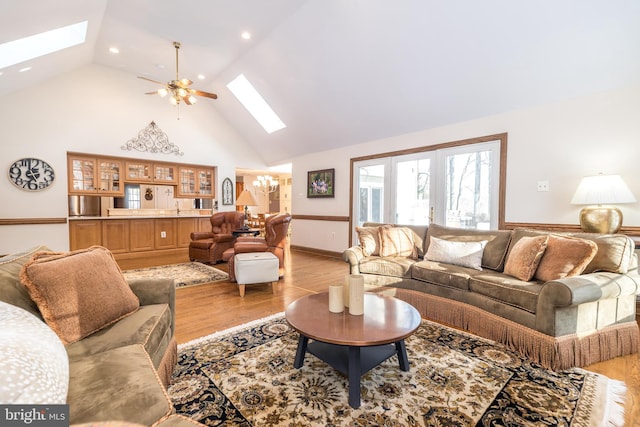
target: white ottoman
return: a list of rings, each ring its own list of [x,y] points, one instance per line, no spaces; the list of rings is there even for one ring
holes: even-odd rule
[[[242,253],[235,255],[234,266],[236,281],[239,287],[240,296],[243,297],[245,293],[245,284],[251,284],[272,282],[272,288],[279,279],[279,262],[277,257],[269,252],[257,252],[253,253]],[[275,293],[275,288],[271,290]]]

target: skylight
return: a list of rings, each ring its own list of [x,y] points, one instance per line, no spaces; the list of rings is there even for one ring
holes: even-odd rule
[[[0,69],[10,66],[73,46],[80,44],[85,42],[87,29],[88,21],[84,21],[79,23],[44,32],[5,43],[0,44]]]
[[[269,134],[286,127],[286,126],[243,74],[241,74],[230,82],[227,86],[235,96]]]

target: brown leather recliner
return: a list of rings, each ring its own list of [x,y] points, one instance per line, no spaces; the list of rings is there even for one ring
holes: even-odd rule
[[[285,270],[285,253],[289,226],[292,218],[290,213],[282,213],[270,216],[265,219],[265,237],[238,237],[233,247],[234,253],[229,259],[229,274],[231,281],[235,281],[235,276],[234,255],[240,253],[263,252],[270,252],[278,258],[279,262],[279,277],[283,277]]]
[[[232,231],[242,227],[244,223],[244,214],[241,212],[232,211],[228,212],[220,212],[211,216],[210,220],[212,227],[212,232],[192,232],[189,247],[189,257],[191,261],[196,261],[216,263],[222,260],[222,255],[224,251],[233,247],[236,239]]]

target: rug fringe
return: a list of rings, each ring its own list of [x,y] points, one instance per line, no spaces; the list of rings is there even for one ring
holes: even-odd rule
[[[239,331],[254,327],[255,326],[262,323],[284,317],[284,312],[280,312],[275,314],[246,323],[216,332],[178,345],[178,351],[191,349],[189,348],[200,345],[202,342],[223,336],[236,333]]]
[[[609,427],[623,427],[625,423],[624,416],[624,408],[627,389],[624,382],[615,380],[609,380],[607,384],[607,389],[606,393],[607,399],[607,403],[603,417],[603,425]]]

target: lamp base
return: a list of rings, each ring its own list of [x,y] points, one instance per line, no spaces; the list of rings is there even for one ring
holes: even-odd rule
[[[249,230],[249,214],[248,207],[246,204],[244,207],[244,220],[243,225],[241,229],[245,231]]]
[[[623,214],[618,208],[609,206],[591,206],[583,208],[580,212],[580,224],[583,231],[594,233],[613,234],[619,232],[623,219]]]

